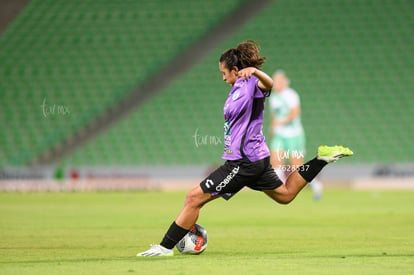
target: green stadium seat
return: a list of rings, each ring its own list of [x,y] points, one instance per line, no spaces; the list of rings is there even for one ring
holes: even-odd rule
[[[203,134],[222,137],[222,106],[228,91],[217,70],[217,58],[224,48],[247,38],[258,39],[268,59],[264,69],[270,74],[278,68],[285,69],[292,79],[292,85],[301,95],[303,119],[307,133],[308,153],[321,142],[345,142],[355,150],[357,156],[348,162],[412,162],[414,153],[411,144],[414,129],[409,127],[414,113],[412,109],[414,81],[412,75],[414,66],[412,26],[413,5],[404,0],[354,1],[317,1],[295,0],[290,1],[274,1],[265,10],[220,45],[190,70],[181,76],[157,95],[63,160],[68,165],[89,165],[208,164],[220,162],[221,146],[208,146],[196,148],[192,136],[198,127]],[[0,71],[0,122],[4,125],[12,125],[6,138],[0,137],[8,146],[0,156],[0,165],[22,165],[51,148],[54,144],[75,133],[90,121],[124,97],[134,87],[139,85],[221,20],[242,1],[235,0],[193,1],[174,1],[100,2],[33,0],[0,38],[0,57],[2,64]],[[44,119],[40,105],[45,97],[49,104],[62,104],[71,107],[70,118],[52,116]],[[154,9],[162,2],[165,9]],[[265,132],[269,132],[267,115]],[[375,147],[375,155],[369,152]]]

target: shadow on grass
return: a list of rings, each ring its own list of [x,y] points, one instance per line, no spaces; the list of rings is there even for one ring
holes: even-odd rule
[[[171,257],[139,257],[135,256],[115,257],[111,257],[83,258],[61,259],[52,259],[34,260],[8,261],[0,260],[0,264],[33,264],[52,263],[56,264],[67,263],[77,263],[100,262],[123,261],[140,261],[138,262],[147,261],[164,261],[173,260],[175,261],[180,260],[184,260],[191,257],[202,257],[198,255],[182,255],[178,254],[178,255]]]
[[[183,261],[188,259],[201,258],[214,258],[218,257],[222,259],[225,258],[231,258],[235,257],[240,258],[256,258],[262,256],[276,256],[280,257],[282,256],[291,257],[295,255],[300,258],[330,258],[335,259],[358,258],[366,258],[395,257],[393,258],[402,257],[414,257],[414,253],[405,253],[401,254],[395,253],[385,253],[387,252],[364,254],[352,254],[330,255],[311,255],[299,252],[300,253],[274,253],[266,252],[259,255],[253,255],[248,252],[215,252],[213,253],[204,253],[200,255],[187,255],[177,254],[171,257],[139,257],[135,256],[115,257],[109,257],[85,258],[63,259],[26,260],[16,261],[0,261],[0,264],[33,264],[52,263],[56,264],[69,263],[105,262],[118,261],[140,262],[167,261]]]

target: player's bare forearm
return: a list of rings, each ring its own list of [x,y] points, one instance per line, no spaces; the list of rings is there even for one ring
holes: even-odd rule
[[[298,106],[296,107],[291,108],[291,109],[288,116],[286,118],[286,122],[284,123],[288,123],[292,121],[300,115],[300,107]]]
[[[242,78],[244,80],[248,80],[252,75],[256,76],[259,80],[258,85],[261,90],[266,91],[270,91],[273,86],[273,79],[265,73],[262,71],[254,67],[248,67],[243,69],[238,72],[238,76]]]
[[[274,127],[286,124],[291,122],[297,117],[300,115],[300,107],[298,106],[299,107],[294,107],[290,109],[290,111],[288,115],[282,119],[278,120],[275,119],[273,125]]]
[[[259,81],[258,85],[260,89],[264,91],[268,91],[272,89],[273,85],[273,79],[268,75],[264,72],[258,69],[256,69],[254,73],[254,74],[259,80]]]

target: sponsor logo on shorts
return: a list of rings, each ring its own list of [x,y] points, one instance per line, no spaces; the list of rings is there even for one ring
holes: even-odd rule
[[[235,176],[239,171],[239,166],[238,166],[234,168],[233,169],[227,176],[224,180],[220,182],[220,184],[216,186],[216,191],[220,192],[223,188],[227,186],[227,185]]]
[[[211,179],[207,179],[205,183],[205,185],[208,189],[209,188],[214,185],[214,183]]]

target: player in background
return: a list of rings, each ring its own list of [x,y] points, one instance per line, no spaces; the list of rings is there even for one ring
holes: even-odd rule
[[[278,178],[270,163],[270,152],[267,146],[262,132],[264,113],[265,99],[270,93],[273,86],[273,79],[260,69],[265,60],[260,54],[257,43],[253,41],[241,42],[237,47],[226,50],[219,59],[219,69],[222,74],[222,79],[232,87],[224,104],[224,153],[222,157],[226,162],[214,171],[199,184],[193,187],[186,195],[184,206],[165,234],[159,245],[152,245],[148,250],[137,254],[137,256],[172,256],[174,247],[187,233],[197,220],[201,209],[205,204],[221,197],[228,200],[246,186],[254,190],[261,191],[278,203],[287,204],[293,200],[296,196],[329,162],[333,162],[344,156],[353,155],[352,151],[341,146],[319,146],[317,157],[309,161],[290,174],[285,183]]]
[[[284,182],[289,174],[298,167],[303,164],[305,153],[305,133],[301,121],[301,115],[300,98],[297,92],[289,86],[290,82],[284,71],[278,69],[273,76],[273,92],[269,99],[269,104],[271,115],[271,141],[270,145],[271,153],[271,162],[279,178]],[[314,199],[317,201],[321,198],[323,186],[315,177],[309,184],[313,192]]]

